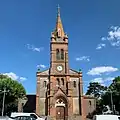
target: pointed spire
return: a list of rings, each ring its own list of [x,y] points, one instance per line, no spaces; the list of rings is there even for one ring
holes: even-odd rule
[[[57,12],[57,16],[56,27],[54,33],[55,36],[58,37],[64,37],[65,33],[64,35],[64,31],[62,23],[60,16],[60,8],[58,4]]]

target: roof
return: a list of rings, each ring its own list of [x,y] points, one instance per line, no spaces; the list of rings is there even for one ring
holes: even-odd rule
[[[49,69],[43,71],[37,72],[37,75],[50,75],[49,71],[50,73]],[[77,71],[72,69],[69,69],[69,75],[78,75],[80,72]]]
[[[84,99],[94,99],[96,98],[90,95],[83,95]]]

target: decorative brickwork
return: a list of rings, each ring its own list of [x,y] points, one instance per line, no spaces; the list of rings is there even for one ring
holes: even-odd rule
[[[64,31],[60,16],[60,11],[58,8],[58,12],[56,26],[54,33],[53,31],[51,35],[50,50],[50,67],[48,70],[42,71],[37,72],[36,77],[37,75],[37,82],[36,101],[36,113],[40,115],[46,115],[50,116],[50,118],[54,120],[58,119],[71,120],[84,120],[88,111],[86,113],[86,99],[83,98],[86,96],[83,96],[83,86],[82,73],[80,70],[79,72],[71,69],[69,67],[68,60],[69,62],[68,55],[68,37],[64,32]],[[47,83],[47,85],[45,84],[43,83]]]

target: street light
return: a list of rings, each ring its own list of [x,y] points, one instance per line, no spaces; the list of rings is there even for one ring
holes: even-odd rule
[[[112,92],[109,88],[111,100],[111,105],[113,113],[114,113],[114,108],[113,99]]]
[[[3,94],[3,98],[2,109],[2,117],[4,113],[4,109],[5,99],[5,95],[7,91],[8,93],[9,91],[8,90],[6,91],[6,89],[5,87],[3,91],[0,90]]]

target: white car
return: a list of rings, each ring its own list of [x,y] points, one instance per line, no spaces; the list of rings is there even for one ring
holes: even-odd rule
[[[0,120],[15,120],[11,118],[10,118],[7,116],[0,116]]]
[[[10,119],[11,118],[15,120],[46,120],[48,118],[44,118],[39,116],[34,113],[24,113],[14,112],[16,113],[11,113]]]
[[[93,120],[120,120],[120,117],[116,115],[95,115],[93,118]]]

